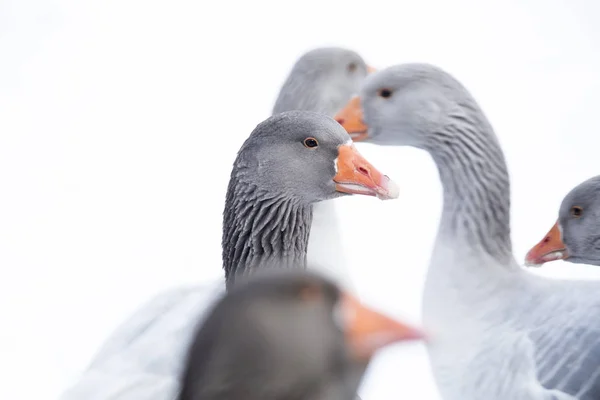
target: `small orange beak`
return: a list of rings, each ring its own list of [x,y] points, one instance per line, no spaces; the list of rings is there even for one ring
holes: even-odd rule
[[[377,69],[369,65],[367,65],[367,72],[368,74],[373,73],[377,71]]]
[[[363,113],[359,96],[353,96],[343,109],[336,114],[334,118],[338,123],[344,127],[344,128],[355,142],[363,141],[369,138],[368,132],[368,128],[363,120]]]
[[[556,260],[565,259],[569,257],[569,255],[565,245],[562,240],[558,223],[557,221],[544,238],[528,252],[525,258],[525,265],[530,266],[540,266],[545,263]]]
[[[343,193],[376,196],[383,200],[398,198],[399,190],[396,184],[385,175],[380,172],[367,161],[358,151],[352,142],[338,147],[338,156],[336,162],[336,166],[337,172],[333,179],[336,184],[336,190]]]
[[[359,361],[368,361],[379,349],[397,342],[416,340],[426,340],[425,334],[420,330],[395,320],[363,305],[360,301],[345,291],[342,295],[341,305],[342,305],[346,344],[353,358]]]

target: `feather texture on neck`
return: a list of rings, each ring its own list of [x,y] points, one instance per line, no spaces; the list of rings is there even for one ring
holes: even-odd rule
[[[223,224],[222,253],[227,287],[231,284],[236,274],[246,274],[257,268],[277,267],[281,268],[306,267],[306,255],[312,217],[312,205],[306,205],[295,199],[287,197],[274,195],[260,189],[255,185],[247,183],[233,175],[227,193]]]
[[[485,257],[490,256],[499,264],[509,266],[513,264],[512,247],[510,235],[510,188],[509,177],[503,153],[491,126],[473,99],[469,97],[457,104],[455,109],[449,113],[447,122],[431,139],[427,146],[438,168],[443,188],[444,203],[438,235],[438,240],[442,240],[447,244],[454,244],[456,249],[468,247],[470,253],[479,252]]]

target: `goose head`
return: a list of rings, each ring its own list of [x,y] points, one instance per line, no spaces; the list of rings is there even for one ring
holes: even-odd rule
[[[393,145],[412,146],[426,149],[430,138],[446,123],[448,114],[456,105],[464,91],[461,85],[448,74],[434,66],[426,64],[404,64],[390,67],[374,73],[367,77],[359,94],[352,97],[349,101],[334,117],[347,131],[354,141],[364,141],[380,145]]]
[[[214,308],[196,334],[189,351],[182,381],[180,400],[238,398],[262,400],[290,398],[304,400],[324,398],[340,400],[353,398],[355,394],[349,393],[355,386],[347,381],[353,379],[352,366],[370,359],[378,351],[388,345],[403,341],[424,339],[424,334],[417,329],[390,318],[362,304],[351,295],[339,289],[335,284],[319,275],[305,271],[275,270],[265,274],[260,273],[239,280]]]
[[[421,149],[429,153],[437,167],[443,189],[443,208],[436,243],[444,243],[436,248],[448,247],[467,252],[471,250],[481,259],[492,257],[496,265],[511,269],[514,264],[510,234],[510,185],[504,155],[491,125],[475,100],[464,86],[450,74],[438,67],[428,64],[405,64],[386,68],[367,77],[359,96],[353,98],[334,118],[349,132],[355,141],[366,141],[381,145],[409,146]]]
[[[294,110],[301,110],[321,112],[331,116],[343,106],[350,98],[352,94],[357,93],[365,78],[374,68],[368,66],[360,55],[352,50],[335,47],[314,49],[306,53],[298,59],[281,88],[273,109],[273,114]]]
[[[547,262],[558,260],[563,260],[569,262],[596,265],[600,265],[600,203],[600,175],[585,181],[570,191],[563,200],[560,207],[558,219],[544,238],[529,251],[524,259],[527,266],[540,266]]]
[[[380,172],[360,154],[344,130],[331,118],[319,113],[300,111],[290,111],[273,116],[257,126],[240,150],[232,174],[234,181],[244,180],[271,196],[291,198],[307,204],[351,194],[374,196],[384,199],[398,198],[398,190],[395,184],[385,175]]]
[[[222,251],[227,287],[241,274],[248,274],[257,269],[285,265],[290,268],[305,267],[308,241],[312,220],[312,205],[318,202],[348,195],[376,196],[381,199],[397,199],[399,191],[394,182],[380,172],[359,153],[343,128],[330,117],[320,113],[303,111],[289,111],[272,116],[257,126],[238,152],[232,171],[226,198],[223,222]]]

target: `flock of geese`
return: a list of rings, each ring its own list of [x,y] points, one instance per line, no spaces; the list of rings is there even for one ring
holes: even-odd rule
[[[529,273],[513,256],[510,233],[510,182],[504,155],[491,125],[475,99],[459,81],[440,68],[426,64],[405,64],[374,71],[355,51],[338,48],[322,48],[309,51],[297,61],[282,88],[271,116],[257,126],[240,149],[232,169],[223,212],[222,252],[225,282],[177,289],[158,295],[122,324],[105,343],[78,381],[63,394],[62,400],[201,400],[331,400],[354,399],[368,363],[379,349],[398,341],[425,340],[436,385],[444,400],[600,400],[600,324],[592,315],[600,315],[600,282],[551,280]],[[443,189],[443,207],[423,293],[423,329],[390,318],[362,304],[354,295],[345,263],[334,199],[348,195],[365,195],[387,200],[399,197],[398,186],[359,153],[353,143],[359,140],[385,146],[412,146],[429,152],[438,169]],[[563,200],[555,226],[526,256],[525,265],[539,265],[557,259],[600,266],[600,177],[595,177],[574,188]]]

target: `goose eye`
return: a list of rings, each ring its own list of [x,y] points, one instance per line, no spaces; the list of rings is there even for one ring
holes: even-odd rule
[[[303,143],[305,147],[310,148],[314,148],[318,147],[318,142],[315,138],[311,137],[304,139]]]
[[[357,69],[357,65],[354,63],[350,63],[347,68],[349,72],[353,72]]]
[[[573,206],[570,211],[571,216],[575,218],[578,218],[582,216],[583,212],[583,211],[582,207],[578,206]]]
[[[384,98],[388,98],[392,96],[392,91],[389,89],[381,89],[378,94],[380,97]]]

